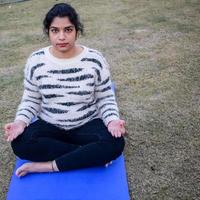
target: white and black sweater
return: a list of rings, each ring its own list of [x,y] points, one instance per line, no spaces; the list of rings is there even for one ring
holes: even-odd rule
[[[35,116],[38,116],[45,121],[63,129],[67,130],[78,127],[95,118],[102,118],[106,126],[112,120],[120,119],[117,105],[113,91],[111,88],[111,84],[109,68],[107,62],[100,52],[83,46],[84,49],[81,54],[73,58],[67,59],[59,59],[50,54],[49,49],[51,47],[46,47],[35,52],[28,58],[25,69],[24,88],[24,92],[21,103],[16,114],[16,120],[23,120],[28,126]]]

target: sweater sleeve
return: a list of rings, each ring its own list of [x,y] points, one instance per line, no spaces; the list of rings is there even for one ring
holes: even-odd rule
[[[113,120],[118,120],[119,118],[119,112],[114,92],[111,86],[111,80],[110,75],[109,66],[107,62],[103,56],[101,62],[102,66],[101,70],[98,71],[96,80],[95,89],[95,93],[97,105],[100,115],[106,126]]]
[[[38,87],[36,83],[36,80],[33,73],[34,73],[34,65],[31,61],[31,60],[30,56],[29,59],[27,61],[24,71],[24,90],[20,105],[18,107],[16,115],[15,120],[20,120],[24,121],[27,125],[28,126],[34,117],[36,117],[40,109],[41,101],[42,100],[41,95],[38,89]]]

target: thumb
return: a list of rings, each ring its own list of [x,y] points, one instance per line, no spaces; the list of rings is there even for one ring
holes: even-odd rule
[[[5,130],[7,130],[11,128],[11,124],[6,124],[4,127]]]
[[[123,120],[120,121],[120,126],[124,126],[125,125],[125,121]]]

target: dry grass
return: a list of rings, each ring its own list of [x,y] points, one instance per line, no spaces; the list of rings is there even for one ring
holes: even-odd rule
[[[146,199],[165,200],[172,200],[176,199],[187,200],[197,199],[200,195],[200,167],[199,163],[200,155],[200,137],[199,133],[200,117],[200,73],[199,62],[200,44],[199,39],[200,27],[199,23],[200,13],[200,4],[198,0],[161,1],[157,0],[147,1],[134,0],[102,1],[82,0],[84,1],[70,1],[75,8],[79,11],[86,28],[86,35],[78,40],[83,44],[101,50],[107,58],[111,66],[112,75],[117,85],[117,96],[122,118],[126,120],[128,133],[126,140],[125,156],[130,194],[132,199],[142,200]],[[0,79],[1,95],[0,102],[1,106],[0,111],[1,125],[13,119],[14,115],[22,93],[22,71],[27,56],[34,50],[48,44],[41,31],[41,21],[48,8],[57,1],[42,1],[36,0],[17,4],[0,6],[0,36],[1,40],[0,47]],[[0,186],[0,199],[4,200],[14,163],[14,156],[9,146],[4,140],[1,131],[0,138]]]

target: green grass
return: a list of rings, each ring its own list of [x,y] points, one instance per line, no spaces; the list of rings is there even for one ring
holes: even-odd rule
[[[125,119],[127,126],[126,147],[124,153],[126,161],[127,174],[131,199],[141,200],[145,199],[166,200],[180,199],[184,200],[197,199],[199,195],[199,153],[200,137],[199,133],[200,117],[200,44],[199,40],[200,28],[199,20],[200,16],[200,4],[198,0],[163,1],[157,0],[147,1],[131,0],[105,1],[95,1],[84,0],[82,1],[69,1],[78,11],[85,26],[85,36],[80,38],[79,42],[85,45],[102,51],[109,63],[113,78],[117,85],[117,96],[121,117]],[[55,3],[60,1],[42,1],[36,0],[0,6],[0,37],[1,41],[0,46],[0,79],[1,95],[0,102],[1,106],[0,111],[1,126],[7,122],[13,120],[17,106],[20,100],[22,93],[23,69],[28,55],[33,51],[48,44],[48,39],[42,35],[42,20],[47,10]],[[9,145],[3,139],[3,131],[0,135],[0,186],[0,199],[4,200],[14,163],[14,156]]]

